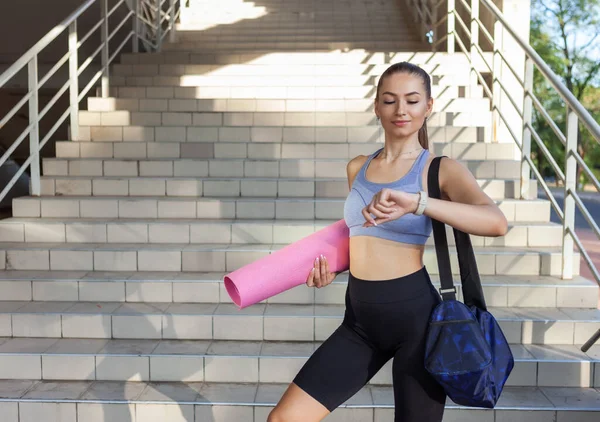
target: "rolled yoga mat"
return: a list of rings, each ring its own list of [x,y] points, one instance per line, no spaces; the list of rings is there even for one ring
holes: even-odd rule
[[[316,257],[322,255],[326,257],[331,272],[346,271],[349,267],[349,230],[344,219],[337,222],[239,269],[225,276],[224,281],[227,291],[234,303],[242,309],[297,286],[305,283],[311,269],[314,265]]]

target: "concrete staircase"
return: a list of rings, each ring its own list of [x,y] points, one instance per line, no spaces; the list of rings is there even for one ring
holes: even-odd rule
[[[372,110],[376,78],[390,63],[408,59],[432,73],[437,112],[429,122],[434,151],[463,161],[507,216],[511,228],[504,238],[472,237],[487,300],[513,348],[517,364],[496,410],[464,409],[449,402],[444,421],[508,422],[517,421],[592,422],[600,418],[600,346],[582,354],[578,347],[599,327],[598,285],[581,277],[560,280],[561,228],[550,222],[550,203],[536,198],[519,199],[519,155],[513,143],[491,143],[490,103],[479,87],[469,87],[467,63],[462,55],[430,54],[419,40],[404,9],[394,2],[358,0],[283,1],[192,0],[179,26],[179,42],[164,46],[162,53],[127,55],[112,70],[112,98],[92,98],[80,116],[82,139],[57,143],[57,158],[43,160],[42,196],[15,199],[12,218],[0,221],[0,421],[5,422],[262,422],[304,362],[341,322],[347,273],[325,289],[297,288],[239,312],[231,302],[222,284],[222,276],[340,219],[348,189],[344,166],[355,155],[372,153],[383,144]],[[363,390],[328,417],[327,421],[393,421],[391,361]],[[437,261],[430,241],[424,260],[436,283]],[[456,254],[452,252],[454,273],[457,269]],[[579,271],[578,255],[573,270]]]

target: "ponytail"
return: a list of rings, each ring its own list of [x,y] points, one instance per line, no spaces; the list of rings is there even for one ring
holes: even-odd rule
[[[427,120],[425,120],[422,126],[419,130],[418,135],[418,140],[423,149],[429,149],[429,143],[427,127]]]

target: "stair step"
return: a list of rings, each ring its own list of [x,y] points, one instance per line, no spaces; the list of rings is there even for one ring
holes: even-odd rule
[[[254,42],[264,43],[269,42],[273,43],[282,42],[298,42],[302,43],[307,42],[317,43],[328,42],[355,42],[364,43],[395,42],[396,44],[403,43],[423,43],[419,40],[414,40],[414,34],[408,30],[401,28],[394,32],[384,32],[372,33],[366,30],[355,33],[345,33],[332,31],[328,33],[322,33],[320,30],[308,28],[301,32],[294,31],[290,31],[283,33],[277,33],[257,32],[248,28],[240,30],[238,34],[228,33],[215,34],[202,31],[182,31],[177,34],[177,43],[189,43]],[[162,45],[172,45],[170,43]]]
[[[274,197],[283,196],[303,198],[345,198],[348,193],[348,182],[346,178],[305,178],[301,180],[294,178],[234,177],[209,177],[205,168],[196,168],[180,160],[173,171],[174,176],[156,177],[144,177],[136,176],[137,170],[134,163],[125,161],[119,162],[115,160],[114,176],[64,176],[60,177],[46,176],[41,177],[41,194],[45,196],[130,196],[188,196],[192,197],[211,196],[234,197]],[[486,194],[493,199],[517,198],[521,197],[520,180],[511,180],[483,179],[479,178],[477,182]],[[537,197],[537,181],[530,180],[530,199]],[[156,210],[149,210],[143,214],[152,218],[156,217]]]
[[[348,161],[359,155],[369,155],[383,147],[383,143],[377,142],[362,143],[320,142],[230,142],[224,141],[188,142],[184,139],[169,141],[137,141],[133,142],[113,141],[80,142],[72,141],[56,141],[57,158],[198,158],[271,160],[292,159],[340,159]],[[473,172],[495,169],[496,174],[502,173],[502,168],[520,158],[520,152],[514,143],[454,142],[450,143],[432,142],[430,149],[435,155],[445,155],[463,162]],[[127,138],[126,141],[133,141],[133,138]]]
[[[114,86],[140,86],[144,85],[155,86],[210,87],[208,86],[239,87],[281,87],[296,88],[305,87],[314,89],[318,87],[326,88],[345,87],[363,87],[367,86],[372,87],[377,85],[376,76],[366,75],[284,75],[271,75],[267,78],[263,75],[211,75],[194,75],[172,76],[113,76],[110,83]]]
[[[109,91],[111,96],[129,100],[137,98],[160,99],[226,99],[297,100],[362,100],[369,99],[374,100],[376,86],[340,86],[328,87],[324,86],[310,87],[266,86],[259,87],[255,86],[235,86],[119,86],[111,87]],[[439,77],[433,76],[432,97],[439,98],[435,94],[436,89],[442,97],[445,88],[449,91],[460,90],[469,83],[454,79],[450,76],[443,76]],[[478,89],[473,87],[473,92],[477,93]],[[100,96],[98,90],[96,96]]]
[[[347,164],[353,158],[359,155],[369,155],[376,151],[376,146],[380,147],[384,144],[369,144],[365,145],[332,143],[268,143],[204,142],[200,143],[172,142],[146,142],[100,141],[88,142],[56,141],[56,159],[44,159],[44,166],[52,166],[44,169],[44,174],[49,175],[48,171],[62,173],[73,170],[69,168],[69,163],[86,162],[97,166],[107,159],[148,159],[152,160],[175,159],[202,159],[222,163],[243,161],[247,163],[258,162],[270,162],[274,160],[309,160],[313,162],[324,160],[333,163],[340,160]],[[473,149],[481,148],[482,156],[478,159],[467,158],[458,160],[468,168],[476,178],[483,177],[513,178],[520,174],[520,161],[507,158],[509,154],[513,156],[517,150],[512,144],[482,144],[488,146],[480,147],[474,143],[463,143],[461,147]],[[430,151],[443,153],[446,144],[436,143],[430,146]],[[453,151],[450,145],[446,154],[436,154],[451,156]],[[502,152],[494,157],[492,152]],[[489,152],[489,158],[485,158]],[[472,155],[470,150],[468,155]]]
[[[351,64],[374,65],[384,65],[397,62],[408,61],[417,64],[427,63],[431,65],[456,65],[462,63],[469,63],[469,59],[462,54],[454,54],[426,51],[399,52],[393,51],[372,50],[368,51],[357,49],[346,51],[296,52],[292,51],[264,53],[257,51],[242,53],[215,53],[211,54],[176,52],[142,53],[126,53],[121,55],[121,64],[211,64],[215,65],[236,64],[253,64],[284,65],[291,67],[296,64],[323,65],[344,65]],[[475,64],[480,71],[485,71],[485,64],[476,60]],[[493,52],[485,52],[484,57],[490,64]]]
[[[79,125],[84,126],[111,126],[118,127],[131,125],[136,126],[176,126],[180,127],[227,126],[284,127],[378,127],[375,112],[316,112],[312,111],[290,112],[175,112],[132,112],[123,110],[108,112],[95,112],[83,111],[79,112]],[[427,121],[428,128],[449,127],[486,127],[491,125],[492,111],[484,111],[489,108],[489,99],[455,99],[451,108],[471,110],[477,107],[480,111],[476,112],[462,111],[451,111],[435,113]]]
[[[316,229],[314,220],[247,220],[243,221],[219,219],[215,220],[181,219],[173,220],[145,219],[133,218],[125,221],[101,219],[61,218],[7,218],[0,221],[0,238],[5,242],[128,243],[214,243],[221,244],[292,243],[314,233]],[[474,246],[547,247],[558,247],[562,245],[562,224],[549,223],[510,223],[507,234],[501,237],[491,237],[471,236]],[[328,224],[333,224],[335,220],[326,220],[319,223],[319,227]],[[427,240],[427,245],[433,245],[433,236]],[[447,227],[448,236],[453,238],[451,228]]]
[[[0,271],[0,283],[4,301],[78,301],[90,302],[99,301],[122,302],[190,303],[233,303],[223,285],[224,272],[186,272],[178,273],[166,272],[32,271],[13,271]],[[598,308],[598,284],[579,276],[569,280],[563,280],[557,277],[541,276],[496,275],[481,277],[487,306],[520,308],[525,307],[594,308]],[[344,305],[349,273],[345,272],[338,275],[332,284],[325,289],[309,289],[301,286],[275,296],[264,302],[269,304],[324,305]],[[460,280],[456,280],[459,301],[463,299]],[[439,276],[431,274],[433,286],[439,287]]]
[[[231,99],[227,98],[199,99],[151,99],[146,98],[138,99],[128,99],[89,97],[88,102],[89,112],[80,112],[80,117],[90,113],[122,111],[138,112],[236,112],[276,112],[280,113],[291,112],[346,113],[367,112],[373,115],[373,99],[340,99],[336,100],[318,99],[314,100],[306,99],[295,100],[275,99],[258,100],[254,99]],[[461,112],[452,108],[472,106],[461,113],[469,113],[473,110],[489,110],[489,100],[478,97],[472,98],[466,97],[467,88],[455,86],[435,97],[435,110],[441,111],[432,113],[430,119],[438,119],[449,120],[454,117],[449,112]],[[93,113],[92,117],[97,118]]]
[[[19,242],[1,242],[0,247],[0,269],[29,270],[136,271],[185,271],[228,272],[233,271],[287,246],[287,244],[263,244],[197,243],[146,244],[142,243],[83,243],[79,244]],[[479,270],[482,275],[544,275],[557,276],[561,274],[562,255],[561,248],[541,247],[490,247],[474,247]],[[435,251],[431,246],[425,246],[424,262],[432,274],[437,274]],[[450,251],[453,274],[458,274],[458,263],[455,249]],[[580,255],[575,251],[573,259],[573,274],[579,275]],[[217,230],[208,230],[198,234],[198,242],[207,237],[214,242],[213,233]]]
[[[338,98],[325,96],[325,94],[343,91],[349,96],[341,98],[359,98],[360,92],[372,92],[377,86],[377,77],[368,75],[362,76],[273,76],[266,77],[250,75],[242,77],[238,75],[224,76],[216,76],[187,75],[183,76],[112,76],[111,85],[116,88],[123,87],[141,87],[145,88],[168,87],[193,87],[199,89],[207,89],[221,87],[230,89],[231,91],[247,89],[262,90],[272,95],[268,98],[280,98],[281,94],[275,94],[285,89],[289,91],[306,89],[305,96],[300,98]],[[464,86],[469,84],[469,72],[436,76],[432,76],[432,83],[439,86]],[[270,89],[265,91],[265,87]]]
[[[137,158],[129,157],[96,159],[92,158],[42,158],[43,175],[48,176],[113,176],[117,175],[160,176],[176,176],[175,169],[183,163],[190,167],[194,167],[208,176],[217,177],[258,177],[273,178],[286,177],[298,179],[320,177],[342,178],[347,176],[348,159],[306,158],[275,158],[267,159],[213,158],[205,157],[186,157],[183,162],[181,158]],[[521,178],[521,162],[514,160],[483,161],[479,160],[461,160],[476,178],[493,178],[499,180]],[[200,149],[200,155],[203,151],[207,149]],[[184,144],[185,148],[190,144]],[[134,148],[138,151],[142,148]]]
[[[254,119],[251,112],[242,117],[233,113],[224,122],[219,114],[211,113],[194,113],[196,120],[203,119],[212,125],[198,126],[163,126],[154,115],[149,118],[156,119],[155,125],[135,126],[80,126],[79,141],[147,141],[170,142],[213,142],[217,141],[254,143],[314,143],[327,142],[364,144],[383,143],[381,127],[375,125],[358,127],[336,126],[320,126],[308,125],[319,114],[306,113],[306,126],[263,126],[253,125]],[[445,126],[428,128],[429,142],[434,143],[450,143],[459,142],[464,143],[487,142],[492,139],[491,119],[477,122],[478,126],[466,125],[467,121],[456,127]],[[514,152],[508,159],[514,159],[514,153],[517,149],[516,144],[503,144],[502,148],[509,148]],[[467,149],[476,148],[471,146]]]
[[[292,42],[276,42],[270,41],[248,42],[244,43],[240,42],[222,42],[218,43],[188,42],[183,42],[175,44],[163,44],[162,51],[200,53],[210,53],[212,52],[221,54],[225,52],[254,52],[258,51],[267,52],[286,52],[290,50],[314,52],[341,49],[368,49],[387,50],[396,52],[405,51],[426,50],[429,46],[426,42],[419,40],[403,40],[399,38],[392,41],[340,41],[336,42],[326,41]]]
[[[321,342],[209,341],[149,340],[52,339],[48,338],[0,338],[0,379],[60,381],[68,380],[91,381],[193,382],[222,383],[289,383]],[[593,373],[600,370],[600,356],[582,353],[575,345],[511,345],[515,361],[515,369],[508,381],[507,386],[538,387],[600,387]],[[368,384],[392,386],[392,360],[390,360]]]
[[[240,311],[234,304],[143,303],[85,302],[23,302],[9,301],[0,303],[0,335],[4,337],[135,339],[277,341],[325,341],[342,322],[345,309],[344,305],[299,305],[257,304]],[[490,312],[495,316],[510,344],[532,344],[581,345],[597,331],[600,309],[544,308],[501,308],[489,307]]]
[[[157,422],[161,421],[180,422],[200,421],[223,422],[243,421],[252,422],[266,421],[269,413],[284,393],[288,384],[260,383],[243,384],[221,383],[158,383],[142,382],[76,381],[63,382],[22,380],[24,381],[0,381],[6,418],[2,422],[59,421],[102,421],[108,414],[111,422]],[[448,400],[443,420],[509,421],[538,419],[559,421],[593,421],[599,408],[600,392],[591,388],[526,387],[506,387],[496,408],[488,410],[457,406]],[[357,421],[370,422],[391,421],[394,417],[394,396],[392,387],[367,385],[328,417],[327,422]]]
[[[130,196],[126,198],[115,196],[92,197],[72,196],[65,197],[58,196],[54,197],[22,197],[13,199],[13,213],[14,217],[87,218],[136,218],[135,212],[127,212],[127,207],[132,205],[132,201],[144,201],[144,206],[148,209],[156,209],[156,218],[168,219],[191,218],[236,219],[240,220],[266,218],[271,219],[313,219],[317,220],[342,218],[345,199],[340,198],[334,199],[312,198],[308,199],[277,197],[251,197],[245,198],[225,197],[212,197],[208,196],[196,198],[171,196],[165,197],[142,197]],[[550,201],[538,200],[503,199],[496,202],[509,222],[548,222],[550,218]]]

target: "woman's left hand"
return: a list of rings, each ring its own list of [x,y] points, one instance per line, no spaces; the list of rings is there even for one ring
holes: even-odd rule
[[[397,219],[406,214],[415,212],[418,206],[419,195],[391,189],[385,188],[374,195],[370,204],[363,208],[362,213],[365,218],[366,222],[362,227],[369,227]],[[374,218],[370,215],[372,214],[376,217]]]

